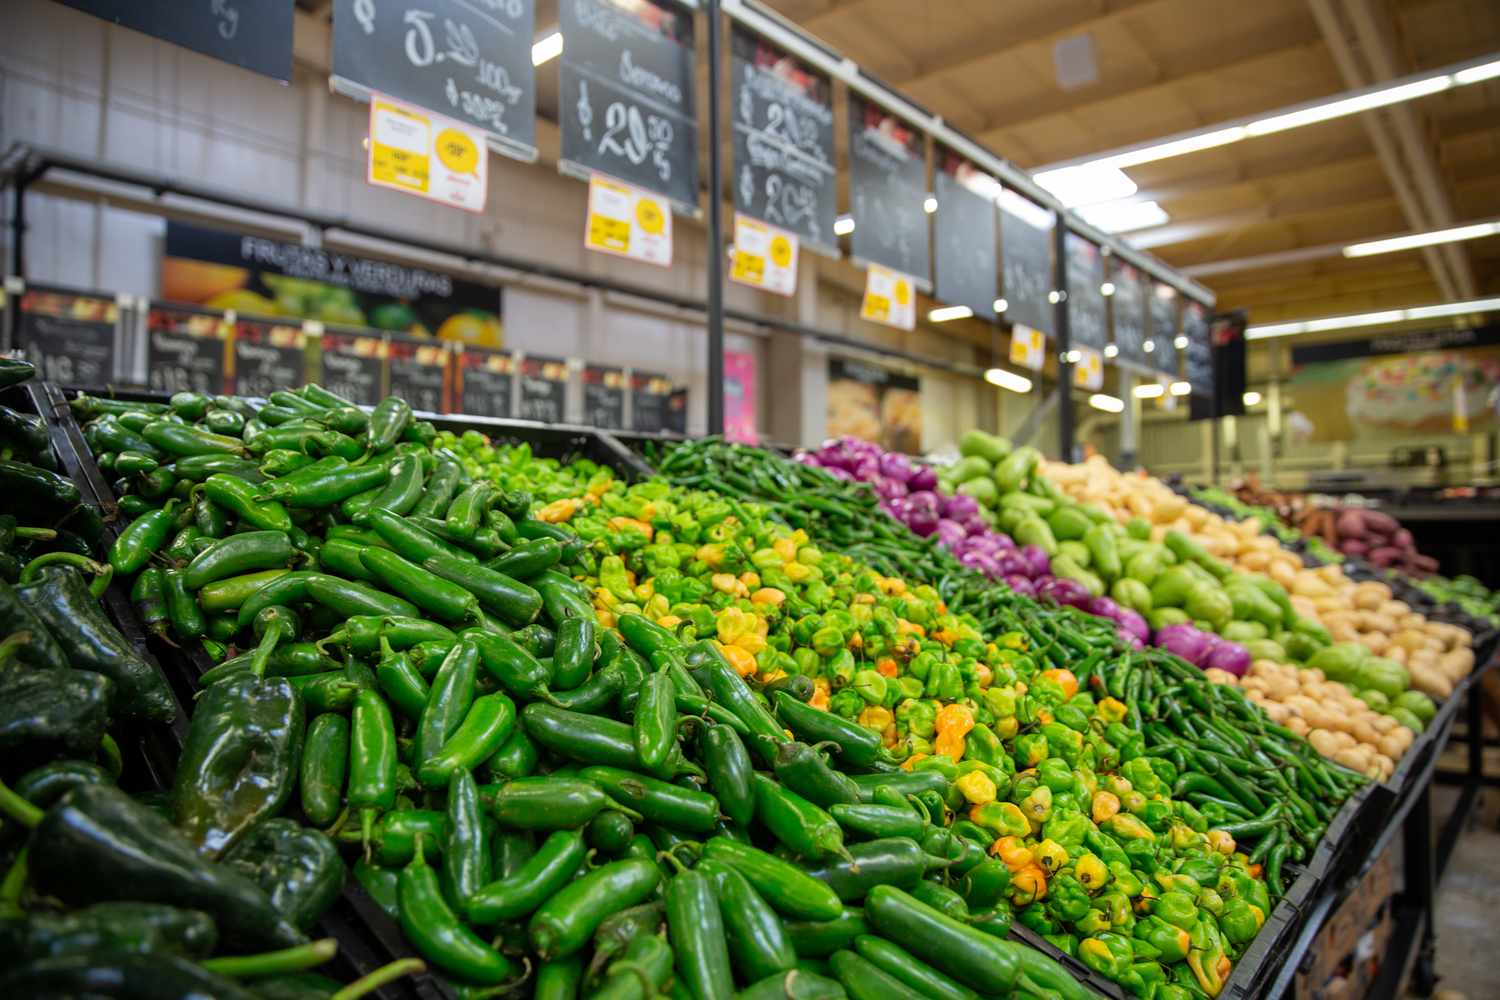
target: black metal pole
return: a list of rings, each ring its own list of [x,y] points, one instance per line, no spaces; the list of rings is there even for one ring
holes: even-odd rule
[[[25,214],[25,197],[30,178],[30,170],[24,168],[16,174],[13,185],[13,206],[11,224],[11,262],[10,275],[25,278],[24,263],[24,243],[26,227]]]
[[[1073,363],[1068,360],[1071,343],[1067,298],[1066,228],[1059,216],[1054,227],[1054,288],[1058,294],[1054,309],[1054,323],[1057,333],[1059,396],[1059,447],[1061,460],[1067,462],[1076,461],[1075,448],[1075,417],[1072,393]]]
[[[720,74],[721,53],[719,0],[705,0],[708,29],[708,138],[709,158],[707,264],[708,373],[707,428],[710,435],[722,434],[724,430],[724,345],[723,266],[724,258],[722,208],[722,164],[720,126],[721,81]]]

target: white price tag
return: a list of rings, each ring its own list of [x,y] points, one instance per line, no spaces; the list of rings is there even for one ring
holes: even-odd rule
[[[798,235],[737,213],[735,219],[735,239],[730,279],[737,282],[789,297],[795,292],[797,273]]]
[[[910,331],[915,326],[915,295],[913,279],[907,275],[872,263],[867,272],[867,283],[860,314],[861,318]]]
[[[1101,390],[1103,383],[1103,357],[1101,353],[1086,347],[1075,348],[1081,358],[1073,365],[1073,381],[1075,387],[1095,391]]]
[[[673,246],[671,212],[665,199],[645,190],[596,174],[590,178],[589,199],[585,236],[585,248],[627,257],[663,267],[671,267]]]
[[[1035,371],[1040,371],[1044,368],[1046,355],[1046,338],[1040,331],[1025,325],[1017,323],[1013,325],[1011,334],[1010,359],[1012,364],[1019,365]]]
[[[372,185],[392,188],[474,212],[483,212],[487,194],[487,151],[482,131],[382,95],[373,95],[371,103],[367,178]]]

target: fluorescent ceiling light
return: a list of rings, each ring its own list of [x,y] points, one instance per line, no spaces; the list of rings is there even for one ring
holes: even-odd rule
[[[1112,297],[1116,290],[1116,286],[1111,282],[1107,281],[1100,285],[1100,293],[1105,297]]]
[[[1133,390],[1133,395],[1137,398],[1145,399],[1158,398],[1165,394],[1165,387],[1159,383],[1144,383],[1136,386]]]
[[[1101,411],[1116,413],[1122,412],[1125,407],[1124,401],[1115,396],[1097,393],[1090,396],[1088,400],[1090,406]]]
[[[855,230],[855,222],[851,216],[846,215],[836,218],[833,229],[836,235],[847,235],[851,233]]]
[[[1188,338],[1184,335],[1179,335],[1174,338],[1173,343],[1174,347],[1179,350],[1185,350],[1189,343]]]
[[[1459,71],[1453,74],[1453,78],[1456,85],[1466,85],[1500,77],[1500,59],[1478,66]]]
[[[1244,127],[1247,136],[1260,136],[1317,123],[1442,92],[1454,86],[1455,77],[1443,74],[1425,79],[1376,90],[1346,98],[1327,101],[1255,121]]]
[[[927,320],[937,323],[972,317],[974,313],[970,307],[963,305],[956,305],[936,308],[929,311]]]
[[[1334,317],[1251,326],[1245,330],[1247,340],[1267,339],[1286,336],[1400,322],[1500,311],[1500,297],[1487,298]]]
[[[1029,392],[1032,387],[1032,381],[1024,376],[1002,368],[989,368],[985,373],[984,377],[987,382],[1010,391],[1023,394]]]
[[[1108,344],[1103,349],[1103,356],[1106,358],[1113,358],[1117,356],[1119,352],[1117,345],[1113,344]]]
[[[1245,138],[1246,132],[1244,126],[1232,126],[1225,128],[1189,135],[1118,154],[1108,158],[1108,163],[1120,169],[1234,143]]]
[[[1178,381],[1171,382],[1169,392],[1174,396],[1183,396],[1189,394],[1191,390],[1190,384],[1186,381]]]
[[[924,212],[928,214],[933,214],[937,211],[938,205],[937,199],[932,195],[928,195],[925,199],[923,205]]]
[[[1248,391],[1243,394],[1242,400],[1246,407],[1252,407],[1259,404],[1262,400],[1262,394],[1256,391]]]
[[[1353,258],[1388,253],[1434,245],[1486,237],[1500,233],[1500,221],[1491,221],[1353,244],[1345,247],[1342,252],[1344,257]]]
[[[1106,232],[1117,233],[1131,231],[1161,225],[1169,221],[1169,216],[1155,200],[1140,201],[1116,201],[1080,207],[1077,213],[1088,223]]]
[[[1118,200],[1129,197],[1137,191],[1137,185],[1117,167],[1107,163],[1087,163],[1082,165],[1038,172],[1033,177],[1036,183],[1054,195],[1066,207]]]
[[[1004,298],[996,298],[992,304],[992,307],[997,314],[1002,314],[1008,310],[1008,301]]]
[[[563,52],[564,40],[560,31],[555,31],[535,42],[532,49],[532,60],[534,66],[539,66],[558,56]]]

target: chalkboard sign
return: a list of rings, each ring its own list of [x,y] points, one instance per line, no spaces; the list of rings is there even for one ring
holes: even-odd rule
[[[1175,342],[1179,327],[1179,316],[1177,294],[1170,286],[1153,282],[1150,304],[1150,313],[1152,336],[1151,364],[1154,369],[1173,378],[1178,375],[1178,360]]]
[[[1115,288],[1111,301],[1114,338],[1121,360],[1143,366],[1150,364],[1151,356],[1145,350],[1146,326],[1145,281],[1140,271],[1128,264],[1122,262],[1115,267],[1112,279]]]
[[[584,424],[605,429],[624,429],[625,374],[623,368],[589,365],[583,371],[583,390]]]
[[[306,382],[306,337],[300,326],[261,320],[243,319],[236,322],[232,340],[230,391],[243,396],[266,397],[272,392],[302,385]]]
[[[1184,304],[1183,333],[1187,339],[1185,354],[1185,374],[1193,395],[1213,396],[1214,384],[1213,348],[1211,344],[1207,310],[1199,303],[1190,300]]]
[[[684,388],[676,390],[669,396],[664,431],[686,436],[687,426],[688,391]]]
[[[564,45],[561,61],[559,110],[563,169],[575,174],[603,173],[662,195],[695,214],[698,206],[698,130],[695,105],[696,81],[692,11],[666,0],[634,0],[628,5],[605,0],[561,0],[560,19]]]
[[[995,207],[989,192],[998,190],[998,183],[963,160],[946,153],[935,175],[935,193],[938,205],[935,220],[935,243],[936,297],[943,302],[970,307],[976,315],[991,319],[995,318],[994,301],[998,296],[996,249],[997,224]]]
[[[373,405],[382,399],[384,360],[386,345],[383,337],[357,333],[329,332],[321,337],[321,384],[330,391],[360,405]]]
[[[564,422],[568,382],[570,375],[569,362],[559,357],[527,356],[522,359],[518,413],[519,418],[549,423]]]
[[[1109,340],[1105,301],[1101,289],[1104,278],[1104,264],[1100,248],[1086,239],[1070,232],[1066,235],[1067,275],[1067,303],[1071,346],[1085,346],[1101,352]]]
[[[497,150],[527,161],[536,159],[535,85],[531,51],[534,39],[534,0],[335,0],[333,22],[333,70],[335,86],[360,98],[372,92],[383,93],[477,127],[493,136]]]
[[[837,256],[834,226],[837,208],[837,178],[831,82],[799,60],[735,24],[732,35],[733,187],[736,211],[797,233],[805,242]]]
[[[294,0],[62,0],[67,5],[106,20],[288,83],[291,77],[293,50]]]
[[[148,312],[146,338],[146,384],[151,391],[165,393],[188,392],[215,394],[225,391],[225,346],[228,333],[227,324],[222,313],[199,311],[154,303]]]
[[[671,381],[663,374],[634,370],[631,374],[632,429],[639,432],[656,433],[666,429],[668,420],[668,408],[673,389]]]
[[[884,265],[926,283],[930,281],[928,216],[923,207],[927,196],[926,169],[923,133],[855,93],[849,95],[851,213],[856,225],[851,244],[853,255],[860,260]]]
[[[447,343],[390,337],[387,350],[389,371],[388,394],[405,399],[414,410],[442,413],[446,411],[446,390],[450,351]]]
[[[29,288],[21,297],[15,341],[27,360],[35,365],[42,379],[68,386],[98,388],[115,381],[119,333],[119,308],[114,298]]]
[[[1054,329],[1054,308],[1047,298],[1054,287],[1052,253],[1054,214],[1007,190],[999,198],[1003,278],[1002,293],[1007,303],[1006,319],[1050,335]]]
[[[512,417],[514,389],[515,358],[509,353],[464,348],[455,355],[457,374],[456,408],[460,413],[479,416],[506,418]]]

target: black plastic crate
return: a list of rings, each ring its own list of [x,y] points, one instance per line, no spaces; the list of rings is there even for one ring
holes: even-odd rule
[[[1126,993],[1123,988],[1090,969],[1079,960],[1061,951],[1032,930],[1017,923],[1012,926],[1008,937],[1046,955],[1064,967],[1074,979],[1085,985],[1096,994],[1114,1000],[1129,1000],[1131,994]]]

